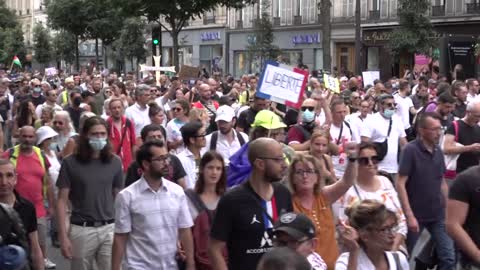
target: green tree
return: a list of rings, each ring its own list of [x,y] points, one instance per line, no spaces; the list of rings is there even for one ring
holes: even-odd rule
[[[247,47],[248,55],[250,59],[251,64],[255,59],[258,65],[255,69],[262,69],[266,60],[275,60],[280,54],[280,49],[275,45],[273,43],[275,39],[273,31],[273,27],[268,10],[269,10],[270,4],[268,0],[260,0],[262,9],[261,12],[261,16],[255,20],[254,32]],[[250,69],[249,72],[253,72]],[[259,71],[261,70],[254,70]]]
[[[88,1],[80,0],[46,0],[46,12],[48,16],[48,21],[51,27],[56,30],[63,30],[72,33],[75,37],[75,47],[76,69],[79,70],[79,56],[78,45],[80,39],[84,39],[87,35],[87,29],[88,23],[91,18],[91,14],[89,14],[89,9],[85,8]]]
[[[5,0],[0,0],[0,29],[10,28],[14,28],[18,26],[18,23],[16,15],[10,10],[6,7]]]
[[[326,71],[331,69],[331,41],[331,9],[332,5],[331,0],[320,0],[318,5],[320,12],[322,28],[322,40],[323,62],[323,67]]]
[[[431,48],[435,46],[436,42],[435,36],[435,32],[428,16],[428,11],[430,4],[430,0],[398,0],[398,7],[399,27],[392,32],[389,44],[393,54],[397,57],[402,54],[407,54],[411,56],[411,60],[413,63],[413,54],[419,54],[430,55]]]
[[[166,31],[171,35],[173,43],[173,62],[178,71],[179,63],[178,55],[179,49],[179,43],[178,36],[188,20],[198,18],[208,11],[215,10],[219,5],[234,8],[240,8],[248,4],[255,2],[257,0],[175,0],[171,1],[133,0],[114,0],[122,9],[125,15],[126,14],[140,17],[145,16],[149,22],[156,22]],[[162,17],[164,21],[160,20]]]
[[[48,30],[40,23],[35,25],[33,32],[33,40],[34,56],[37,62],[44,65],[49,63],[52,58],[50,39],[50,34]]]
[[[5,63],[8,67],[12,61],[14,56],[17,56],[23,64],[25,62],[26,48],[25,46],[23,33],[21,28],[18,26],[14,28],[7,28],[0,31],[0,58],[1,56],[0,62]]]
[[[123,27],[121,31],[120,38],[114,43],[117,50],[120,56],[128,58],[130,62],[132,70],[135,70],[134,63],[134,58],[137,59],[137,63],[142,60],[146,59],[147,52],[144,46],[145,44],[144,29],[145,31],[145,23],[141,19],[137,18],[130,18],[125,21]]]
[[[62,30],[55,34],[52,40],[52,47],[53,57],[57,63],[63,60],[67,63],[72,64],[75,60],[76,40],[76,36],[68,32]]]

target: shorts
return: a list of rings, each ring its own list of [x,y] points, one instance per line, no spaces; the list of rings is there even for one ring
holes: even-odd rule
[[[42,218],[37,218],[37,226],[38,238],[40,246],[46,246],[47,243],[46,242],[48,227],[48,221],[47,217],[40,217]]]

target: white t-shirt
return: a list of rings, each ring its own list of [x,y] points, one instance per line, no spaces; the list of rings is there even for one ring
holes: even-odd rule
[[[175,142],[179,140],[182,140],[182,135],[180,129],[185,123],[178,120],[178,119],[174,118],[167,123],[166,130],[166,132],[167,138],[165,139],[169,142]],[[183,151],[184,149],[184,145],[183,143],[173,151],[173,154],[177,154]]]
[[[349,123],[353,134],[359,136],[354,136],[354,140],[357,144],[361,142],[360,132],[361,134],[361,129],[367,119],[373,115],[371,114],[367,114],[367,116],[364,120],[360,118],[360,114],[361,113],[357,112],[356,113],[348,115],[345,117],[345,121]]]
[[[394,94],[394,99],[397,104],[396,114],[399,116],[403,123],[404,129],[406,129],[410,128],[410,114],[409,112],[410,108],[414,106],[412,101],[410,97],[402,97],[398,94],[396,94],[395,96]]]
[[[330,134],[332,138],[332,143],[339,145],[339,155],[335,156],[332,155],[332,162],[334,167],[335,175],[339,178],[343,177],[346,168],[347,162],[347,155],[344,150],[345,144],[355,141],[355,134],[351,128],[350,129],[344,121],[343,124],[343,129],[332,124],[330,128]]]
[[[385,171],[389,173],[398,173],[398,164],[397,157],[398,151],[399,139],[406,136],[402,121],[395,113],[392,117],[392,125],[391,132],[388,138],[388,149],[387,153],[385,157],[378,165],[378,169]],[[371,142],[383,142],[387,137],[389,126],[390,120],[385,118],[378,112],[373,115],[366,120],[361,131],[361,136],[369,138]]]
[[[145,126],[150,124],[152,122],[151,121],[148,114],[149,109],[147,104],[146,109],[143,109],[136,103],[126,109],[125,113],[127,118],[128,118],[133,121],[135,129],[135,133],[137,138],[141,136],[141,131]]]
[[[358,263],[357,270],[371,270],[376,268],[362,249],[361,248],[358,258]],[[349,253],[347,252],[341,254],[337,260],[335,266],[335,270],[344,270],[348,269],[348,265]],[[389,266],[389,270],[395,270],[400,269],[397,265],[393,256],[393,252],[386,251],[385,254],[386,254]],[[395,252],[399,255],[399,262],[402,270],[406,270],[410,269],[408,261],[406,257],[403,253],[399,252]]]

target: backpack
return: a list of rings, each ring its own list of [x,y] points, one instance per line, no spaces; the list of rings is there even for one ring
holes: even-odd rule
[[[17,212],[13,208],[2,203],[0,203],[0,220],[2,220],[2,226],[0,226],[0,247],[11,245],[16,245],[24,249],[27,257],[27,264],[23,267],[19,269],[23,270],[30,270],[30,262],[31,262],[29,241],[22,222]]]
[[[218,138],[218,131],[214,131],[212,134],[210,144],[210,148],[208,148],[212,151],[215,151],[216,149]],[[240,146],[243,146],[245,143],[245,141],[243,137],[240,133],[241,132],[235,132],[237,136],[237,138],[240,144]]]

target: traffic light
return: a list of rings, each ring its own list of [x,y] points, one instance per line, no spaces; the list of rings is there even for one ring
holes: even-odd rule
[[[159,26],[156,26],[152,27],[152,44],[155,46],[160,45],[161,41],[161,28]]]

